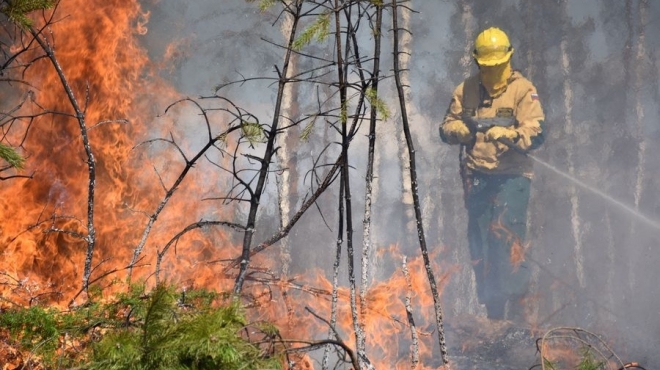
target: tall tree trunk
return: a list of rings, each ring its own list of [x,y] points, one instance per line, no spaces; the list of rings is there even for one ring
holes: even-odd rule
[[[366,316],[368,307],[367,294],[371,281],[372,273],[372,265],[374,257],[373,241],[371,233],[372,227],[372,203],[375,198],[374,185],[374,170],[376,147],[376,123],[378,118],[377,99],[379,99],[378,86],[380,75],[380,60],[381,46],[382,20],[383,6],[376,5],[376,15],[375,24],[373,24],[374,44],[374,56],[371,83],[371,88],[373,92],[369,123],[368,150],[367,168],[365,178],[365,197],[363,225],[363,244],[361,270],[360,305],[360,314],[363,319]],[[365,338],[363,337],[363,342],[358,344],[358,350],[365,350],[366,343],[364,343]]]
[[[631,38],[635,37],[634,60],[630,68],[632,68],[633,80],[632,90],[634,94],[630,103],[633,107],[634,115],[634,123],[633,121],[635,141],[638,143],[637,154],[637,165],[635,171],[635,180],[633,196],[635,210],[639,210],[645,179],[645,175],[647,144],[644,124],[645,112],[642,91],[646,76],[648,75],[646,66],[647,54],[645,43],[645,26],[648,21],[648,3],[645,1],[638,1],[637,11],[629,15],[629,19]],[[633,253],[628,262],[628,277],[629,287],[633,293],[638,286],[636,274],[638,270],[635,265],[637,262],[638,253]],[[630,234],[633,237],[637,235],[638,222],[632,222]],[[625,5],[629,6],[629,0]],[[638,247],[633,250],[637,251]]]
[[[471,68],[474,61],[472,53],[473,49],[473,45],[472,40],[474,40],[476,36],[475,31],[477,28],[476,19],[473,13],[473,8],[471,2],[467,0],[461,0],[459,4],[461,15],[462,25],[463,23],[466,41],[462,58],[460,62],[464,69],[463,74],[464,79],[469,77],[471,73]]]
[[[477,20],[473,12],[473,7],[470,0],[462,0],[458,3],[463,32],[465,36],[465,44],[460,62],[462,69],[462,75],[463,79],[468,78],[471,74],[474,62],[473,57],[473,41],[476,37],[477,27]],[[478,302],[475,277],[473,269],[468,267],[467,271],[459,276],[457,283],[463,292],[465,303],[461,303],[457,298],[454,309],[463,311],[466,305],[469,313],[481,313],[485,314],[485,307],[481,307]],[[471,262],[466,238],[464,239],[466,244],[461,248],[454,248],[452,252],[452,258],[455,263],[462,263],[465,261]],[[451,228],[461,229],[466,236],[466,223],[458,222],[459,217],[449,217],[452,222]],[[462,184],[462,178],[457,183]]]
[[[536,32],[536,19],[532,2],[521,0],[520,3],[521,11],[524,15],[524,27],[525,31],[523,39],[525,44],[526,52],[524,56],[525,60],[525,68],[524,73],[531,81],[535,81],[535,74],[536,70],[535,57],[539,50],[534,47],[537,43],[535,32]],[[536,225],[535,215],[533,210],[537,208],[537,197],[530,196],[529,211],[527,215],[527,235],[529,240],[535,240],[538,235],[534,228],[530,225]],[[537,295],[540,288],[540,269],[534,267],[531,272],[529,291],[529,295]],[[539,300],[527,300],[527,312],[529,312],[528,322],[537,322],[539,315],[540,307]],[[535,251],[533,249],[527,253],[531,254]]]
[[[414,235],[416,229],[414,208],[413,206],[412,183],[409,166],[410,162],[405,131],[401,128],[398,142],[399,152],[402,194],[401,195],[406,224],[403,242],[406,245],[415,239],[407,240],[409,235]],[[408,71],[411,54],[411,33],[408,31],[410,26],[410,18],[409,11],[404,8],[399,10],[401,14],[401,21],[400,28],[403,32],[399,34],[399,40],[400,53],[398,59],[402,71]],[[408,77],[408,73],[401,73],[400,77],[402,85],[406,86],[410,86],[410,82]],[[411,112],[409,91],[404,89],[405,95],[405,104],[407,112]]]
[[[234,294],[237,296],[241,293],[246,276],[251,254],[252,239],[254,235],[257,214],[269,172],[272,158],[275,150],[275,143],[281,118],[282,104],[284,97],[285,86],[289,83],[288,77],[290,72],[289,67],[292,55],[293,44],[296,36],[296,31],[302,8],[302,3],[296,3],[295,5],[288,8],[292,13],[293,20],[285,54],[284,62],[280,71],[277,95],[274,108],[273,116],[273,120],[267,136],[267,141],[264,155],[261,161],[261,165],[256,186],[251,192],[250,205],[243,242],[239,272],[236,278],[234,288]]]
[[[560,59],[562,71],[563,83],[562,91],[565,134],[568,137],[575,135],[575,128],[573,122],[573,82],[571,76],[571,72],[570,55],[568,49],[568,42],[570,35],[568,28],[570,24],[570,19],[567,15],[567,0],[561,0],[560,4],[562,8],[562,32],[560,44]],[[580,200],[578,196],[578,190],[574,184],[570,184],[569,196],[571,208],[570,215],[572,230],[572,234],[574,241],[574,248],[573,252],[574,256],[576,276],[580,287],[585,289],[586,285],[584,267],[584,251],[581,231],[582,227],[579,211],[580,207]],[[571,177],[575,177],[575,170],[574,153],[570,145],[566,151],[567,156],[566,161],[568,168],[568,173]]]
[[[286,130],[277,137],[277,146],[279,149],[276,154],[277,162],[282,169],[281,175],[276,177],[277,193],[279,216],[279,228],[283,229],[285,225],[289,222],[291,211],[291,200],[295,190],[290,189],[291,178],[295,179],[296,163],[290,163],[291,160],[290,153],[294,151],[293,146],[296,142],[290,142],[295,139],[292,130]],[[294,119],[298,112],[298,106],[296,90],[294,84],[289,84],[284,87],[282,106],[282,117]],[[291,260],[291,252],[287,236],[280,241],[280,257],[281,269],[280,278],[282,282],[286,281],[288,278]],[[287,12],[283,21],[280,26],[280,31],[285,39],[289,38],[290,34],[293,30],[293,16]],[[287,308],[288,320],[292,319],[293,311],[292,306],[288,298],[288,291],[286,284],[282,284],[282,293],[285,304]],[[298,70],[298,65],[299,59],[297,54],[293,54],[290,63],[290,67],[291,75],[296,75]],[[287,6],[291,6],[291,1],[287,1]]]
[[[86,119],[86,111],[81,107],[61,66],[49,41],[41,34],[30,27],[29,31],[44,52],[54,68],[58,76],[73,110],[80,130],[83,146],[86,156],[86,162],[88,170],[87,203],[87,221],[86,225],[87,233],[83,238],[87,246],[85,258],[82,282],[82,289],[87,292],[92,271],[92,263],[97,240],[95,223],[94,218],[95,207],[96,177],[96,160],[92,148],[88,133],[88,129]]]
[[[335,0],[334,4],[335,34],[337,62],[337,80],[339,88],[341,137],[342,157],[343,157],[340,180],[343,186],[343,194],[345,218],[345,231],[347,251],[347,258],[350,304],[350,308],[355,334],[356,343],[364,343],[364,336],[360,323],[358,312],[355,274],[354,267],[355,267],[353,241],[352,208],[350,181],[350,166],[348,152],[350,143],[348,121],[348,84],[347,75],[348,59],[350,55],[350,38],[353,31],[351,24],[350,5],[339,0]],[[345,6],[349,7],[345,16],[346,22],[344,33],[346,37],[346,43],[342,44],[342,25],[341,21]],[[358,350],[358,360],[361,365],[367,354]]]
[[[407,29],[400,29],[398,23],[398,12],[399,8],[396,0],[392,0],[393,56],[393,69],[401,113],[401,119],[408,149],[410,185],[416,219],[418,237],[421,251],[434,303],[436,324],[438,332],[438,341],[441,358],[446,369],[450,368],[444,332],[443,314],[436,281],[432,270],[427,247],[423,225],[423,221],[418,193],[418,186],[416,170],[416,162],[414,145],[412,139],[407,115],[406,102],[406,95],[401,78],[403,71],[400,64],[400,58],[402,53],[399,46],[399,31],[409,32]]]

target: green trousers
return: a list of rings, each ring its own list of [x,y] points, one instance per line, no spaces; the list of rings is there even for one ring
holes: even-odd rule
[[[531,182],[527,177],[512,175],[489,175],[476,172],[464,175],[465,195],[465,202],[468,213],[468,242],[476,279],[477,294],[480,302],[486,306],[488,317],[494,319],[505,319],[505,307],[509,308],[507,318],[516,320],[522,313],[521,300],[527,291],[530,277],[530,271],[523,255],[512,255],[523,251],[525,247],[526,224]]]

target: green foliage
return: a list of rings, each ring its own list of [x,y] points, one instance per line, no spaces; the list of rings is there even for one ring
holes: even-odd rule
[[[329,13],[325,13],[318,16],[314,22],[302,32],[298,38],[293,42],[292,48],[297,51],[301,50],[304,46],[309,44],[315,37],[318,42],[324,41],[327,37],[329,33],[330,19]]]
[[[4,2],[5,6],[0,7],[0,12],[6,15],[10,21],[11,21],[22,27],[28,27],[32,25],[32,21],[28,16],[29,13],[38,10],[44,10],[52,8],[54,5],[54,1],[50,0],[12,0]]]
[[[9,163],[13,167],[21,170],[24,166],[25,159],[21,156],[12,148],[1,143],[0,144],[0,157]]]
[[[382,119],[387,120],[390,116],[390,112],[388,107],[383,100],[379,98],[375,89],[370,88],[366,91],[365,95],[370,105],[375,108],[382,118]]]
[[[239,306],[235,304],[223,304],[224,295],[204,290],[192,290],[178,293],[173,287],[160,286],[147,294],[144,284],[131,285],[127,292],[117,295],[111,303],[92,302],[67,312],[37,307],[9,310],[0,314],[0,332],[9,337],[9,341],[23,352],[37,358],[46,369],[68,368],[73,367],[90,370],[103,369],[199,369],[255,370],[281,369],[281,358],[265,352],[242,335],[248,323]],[[264,328],[262,338],[272,338],[278,329],[269,324],[261,324],[253,329]],[[66,334],[67,341],[78,343],[75,351],[62,351],[62,340]]]
[[[35,306],[24,309],[14,309],[3,312],[0,316],[0,327],[9,331],[10,337],[14,339],[20,346],[27,348],[33,348],[33,352],[37,355],[42,356],[55,351],[58,344],[58,339],[62,332],[56,317],[56,311]]]
[[[596,361],[590,349],[588,348],[583,348],[582,353],[582,357],[580,363],[577,365],[576,370],[605,370],[605,363],[603,362]]]
[[[127,327],[108,334],[94,346],[92,361],[83,369],[218,369],[280,369],[280,359],[265,356],[258,347],[240,336],[240,332],[248,323],[236,304],[215,308],[210,305],[218,295],[207,292],[186,293],[186,301],[201,303],[199,307],[191,307],[187,304],[182,304],[183,297],[174,293],[173,289],[160,286],[151,294],[139,316],[134,319],[142,324],[137,327]]]
[[[259,0],[259,8],[262,12],[266,10],[272,6],[276,3],[276,0]],[[249,3],[255,2],[255,0],[245,0]]]
[[[259,324],[259,328],[262,332],[270,337],[274,337],[279,335],[279,328],[272,324],[267,322],[266,322]]]
[[[318,117],[318,115],[314,115],[312,120],[304,127],[300,136],[301,140],[306,141],[308,141],[312,132]]]
[[[544,368],[548,370],[557,370],[557,369],[553,363],[549,360],[547,358],[543,358]]]
[[[265,141],[265,135],[263,129],[259,123],[249,122],[245,121],[241,123],[241,130],[244,137],[252,144]]]
[[[581,351],[580,363],[573,369],[578,370],[605,370],[606,363],[602,361],[597,361],[589,347],[584,347]],[[546,358],[543,357],[544,369],[549,370],[559,370],[556,364],[552,362]]]
[[[347,123],[348,119],[348,103],[347,101],[343,101],[340,108],[340,121],[342,124],[342,125]]]

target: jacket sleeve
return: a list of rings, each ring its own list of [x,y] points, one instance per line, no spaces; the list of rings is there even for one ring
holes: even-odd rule
[[[532,150],[538,148],[544,141],[544,115],[543,111],[536,88],[527,80],[521,91],[521,96],[517,104],[517,112],[516,119],[518,123],[516,130],[519,135],[519,139],[517,140],[515,145],[526,151]]]
[[[454,91],[452,98],[442,123],[440,125],[439,129],[440,137],[442,141],[448,144],[459,144],[458,140],[453,136],[448,133],[445,129],[446,125],[451,122],[456,121],[461,121],[461,115],[463,110],[462,103],[463,89],[464,83],[461,83]]]

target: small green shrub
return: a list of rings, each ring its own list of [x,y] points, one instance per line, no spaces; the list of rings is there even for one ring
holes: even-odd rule
[[[240,336],[240,332],[247,325],[247,321],[237,306],[232,304],[214,308],[211,304],[214,300],[215,295],[207,292],[189,292],[186,299],[196,304],[182,304],[181,300],[172,289],[161,286],[152,292],[143,312],[144,317],[135,317],[142,325],[117,330],[107,335],[95,345],[92,360],[84,369],[228,369],[280,369],[280,359],[264,356],[258,347]]]
[[[50,309],[35,306],[24,309],[11,309],[0,314],[0,328],[7,330],[11,339],[19,346],[25,348],[29,348],[34,356],[44,357],[46,361],[52,362],[54,354],[58,346],[58,340],[62,334],[62,328],[57,319],[57,311]]]
[[[203,290],[193,290],[180,294],[174,287],[159,286],[147,294],[143,285],[136,285],[125,293],[117,295],[112,303],[90,303],[71,311],[62,312],[52,309],[37,307],[11,310],[0,314],[0,330],[8,335],[15,347],[35,358],[47,369],[60,369],[73,367],[91,370],[104,369],[199,369],[256,370],[281,369],[281,356],[266,352],[242,335],[248,323],[238,304],[222,303],[220,294]],[[63,350],[61,343],[65,335],[69,343],[76,343],[76,350]],[[251,326],[251,332],[265,326],[270,331],[277,331],[272,325]],[[272,335],[263,332],[263,339],[270,340]]]
[[[582,353],[581,361],[576,368],[576,370],[605,370],[605,362],[596,360],[592,352],[589,348],[583,348]]]

